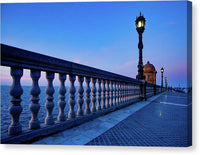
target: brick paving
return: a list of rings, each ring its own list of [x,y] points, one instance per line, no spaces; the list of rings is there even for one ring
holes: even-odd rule
[[[168,92],[162,95],[140,110],[134,113],[128,117],[117,124],[113,127],[94,139],[87,143],[86,145],[101,145],[124,146],[168,146],[183,147],[190,146],[192,142],[191,128],[190,127],[192,118],[191,115],[191,110],[192,108],[191,103],[188,103],[187,96],[188,95],[184,94],[173,92]]]

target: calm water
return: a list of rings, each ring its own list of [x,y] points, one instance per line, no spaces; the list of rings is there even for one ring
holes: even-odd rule
[[[9,113],[8,110],[11,104],[10,101],[11,97],[9,93],[10,87],[11,86],[1,86],[1,132],[2,134],[6,133],[9,125],[11,121],[11,118]],[[30,120],[31,118],[31,114],[29,108],[31,95],[30,95],[29,91],[31,87],[32,86],[23,86],[23,94],[21,97],[22,100],[21,105],[23,109],[23,110],[20,116],[20,122],[22,126],[27,128]],[[46,116],[45,104],[46,100],[46,96],[45,91],[46,87],[44,86],[40,86],[41,92],[39,96],[40,98],[40,102],[39,100],[40,106],[41,106],[39,111],[38,116],[40,122],[43,123]],[[53,115],[54,119],[56,119],[59,112],[58,105],[57,105],[59,93],[58,95],[58,86],[56,87],[55,85],[54,90],[55,88],[54,99],[54,104]],[[69,110],[68,101],[69,94],[68,93],[68,87],[67,89],[66,98],[66,103],[65,112],[66,116]],[[78,107],[76,103],[75,106],[75,112],[76,112]],[[77,101],[77,91],[76,94],[76,98],[75,98]],[[75,88],[78,89],[78,87]],[[84,109],[84,104],[83,107]]]

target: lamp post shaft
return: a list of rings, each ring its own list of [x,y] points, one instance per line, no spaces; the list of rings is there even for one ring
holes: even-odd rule
[[[163,73],[161,73],[161,86],[163,89]]]
[[[142,52],[143,46],[142,37],[142,33],[139,33],[139,44],[138,42],[139,55],[138,70],[138,76],[137,74],[136,79],[140,80],[144,80],[145,78],[143,74],[143,59]]]

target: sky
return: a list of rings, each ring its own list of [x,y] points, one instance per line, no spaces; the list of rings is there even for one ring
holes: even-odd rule
[[[180,1],[160,2],[152,1],[150,2],[104,2],[48,3],[17,3],[1,4],[1,43],[39,53],[74,62],[90,66],[130,77],[135,78],[137,74],[137,67],[139,54],[138,51],[138,35],[136,29],[135,22],[136,16],[139,16],[140,10],[146,19],[145,30],[143,34],[143,63],[146,64],[148,60],[154,65],[157,71],[157,84],[161,85],[161,77],[160,68],[164,67],[164,75],[168,80],[168,85],[175,87],[180,86],[186,87],[187,83],[187,1]],[[1,67],[1,85],[10,85],[12,81],[10,74],[9,67]],[[31,85],[30,72],[26,69],[22,78],[22,85]],[[46,85],[45,74],[43,71],[40,81],[40,85]],[[55,86],[59,84],[56,74]]]

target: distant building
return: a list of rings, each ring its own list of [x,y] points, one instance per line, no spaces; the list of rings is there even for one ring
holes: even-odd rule
[[[145,81],[150,82],[148,83],[156,84],[156,76],[157,72],[153,64],[150,64],[149,60],[147,63],[148,64],[145,64],[143,69],[145,77]]]

